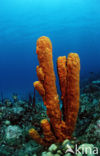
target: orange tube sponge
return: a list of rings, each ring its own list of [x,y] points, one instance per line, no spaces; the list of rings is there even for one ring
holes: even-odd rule
[[[41,126],[43,130],[43,135],[45,136],[41,137],[37,131],[33,128],[29,130],[29,134],[31,138],[37,142],[39,144],[46,146],[48,146],[54,142],[58,142],[57,141],[51,129],[51,127],[47,119],[43,119],[41,122]]]
[[[77,118],[79,109],[79,98],[80,94],[79,79],[80,75],[79,77],[80,69],[80,60],[78,54],[74,53],[70,53],[68,56],[67,61],[67,79],[66,90],[66,94],[65,98],[66,102],[64,104],[64,113],[66,117],[66,122],[65,120],[68,130],[67,128],[67,133],[70,137],[71,136],[75,128]]]
[[[41,67],[37,66],[36,71],[37,71],[37,75],[40,82],[41,80],[41,84],[44,80],[44,75],[43,71]]]
[[[41,122],[41,126],[43,130],[44,138],[45,142],[51,144],[53,142],[57,142],[55,137],[51,129],[51,127],[47,119],[43,119]]]
[[[33,84],[35,88],[43,98],[45,95],[45,91],[41,82],[39,81],[35,81],[37,82],[33,82],[35,83]]]
[[[29,134],[33,140],[35,140],[38,144],[45,145],[45,144],[43,140],[38,133],[34,128],[33,128],[29,130]]]
[[[62,114],[60,109],[59,100],[58,93],[57,95],[56,81],[53,64],[52,57],[52,46],[51,42],[48,37],[43,36],[38,39],[37,44],[36,52],[38,56],[39,64],[36,69],[37,70],[37,74],[39,81],[34,82],[34,86],[42,97],[45,105],[47,109],[47,114],[50,120],[50,123],[45,119],[41,121],[41,126],[43,130],[44,138],[41,138],[38,133],[38,132],[33,129],[32,128],[29,132],[30,136],[37,141],[37,142],[46,146],[50,145],[51,143],[58,142],[56,143],[61,142],[65,139],[68,138],[70,139],[75,128],[79,107],[79,97],[80,93],[79,82],[80,64],[80,61],[77,53],[70,53],[67,59],[65,56],[61,57],[58,58],[57,63],[58,73],[61,91],[62,96],[61,97],[61,98],[63,102],[63,114],[64,122],[62,119]]]
[[[57,67],[59,79],[61,91],[62,96],[61,97],[62,101],[64,99],[66,90],[66,78],[67,74],[66,63],[66,56],[62,56],[64,57],[58,57],[57,62]]]
[[[56,81],[55,83],[56,78],[55,77],[53,64],[52,57],[52,46],[51,42],[48,37],[42,36],[44,37],[40,37],[37,42],[37,46],[36,50],[38,57],[39,63],[39,67],[42,68],[43,74],[44,72],[44,77],[43,86],[45,90],[45,102],[47,109],[47,114],[50,119],[50,121],[54,130],[55,134],[58,139],[62,140],[66,137],[62,130],[65,126],[61,119],[61,113],[59,104],[59,100],[56,87]]]
[[[63,118],[65,121],[66,115],[64,112],[64,107],[66,104],[65,105],[66,102],[65,97],[66,93],[66,89],[67,79],[66,81],[67,73],[67,68],[66,64],[67,64],[66,56],[60,56],[59,58],[58,56],[57,63],[57,68],[59,79],[60,86],[61,92],[61,99],[63,103],[62,109],[63,113]]]
[[[70,53],[68,56],[67,61],[65,56],[61,57],[59,57],[57,61],[58,73],[60,85],[62,95],[63,107],[63,118],[66,123],[67,127],[67,135],[70,137],[75,127],[77,117],[79,108],[79,94],[80,90],[79,85],[79,80],[80,66],[80,62],[78,54],[74,53]]]

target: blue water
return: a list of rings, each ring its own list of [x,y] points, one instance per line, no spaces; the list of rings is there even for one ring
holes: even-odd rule
[[[56,60],[59,55],[65,55],[67,56],[69,52],[76,52],[79,54],[81,62],[81,77],[87,76],[89,72],[100,72],[100,0],[40,0],[0,0],[0,90],[8,94],[12,92],[20,92],[24,93],[33,90],[32,83],[37,80],[35,68],[38,63],[36,52],[36,43],[37,39],[41,36],[47,36],[51,39],[53,46],[53,55],[55,70],[56,72]]]

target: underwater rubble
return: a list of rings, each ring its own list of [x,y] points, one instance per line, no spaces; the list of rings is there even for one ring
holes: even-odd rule
[[[37,127],[38,130],[41,134],[41,130],[39,127],[39,121],[42,119],[47,118],[47,116],[39,101],[35,107],[34,109],[33,105],[34,104],[29,102],[31,101],[23,100],[18,100],[17,98],[16,102],[13,98],[13,100],[8,99],[4,99],[2,104],[2,101],[0,101],[0,156],[7,156],[11,155],[18,156],[33,153],[39,148],[39,144],[38,146],[34,141],[32,141],[28,134],[28,130],[32,127]]]
[[[95,146],[99,148],[99,153],[100,151],[100,80],[98,79],[94,81],[93,81],[85,86],[81,89],[80,102],[80,108],[79,112],[78,119],[76,127],[76,132],[75,130],[76,135],[80,141],[85,142],[91,143],[95,145]]]

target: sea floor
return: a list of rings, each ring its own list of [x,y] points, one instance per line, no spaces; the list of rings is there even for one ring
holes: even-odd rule
[[[42,131],[40,127],[40,120],[46,118],[48,118],[46,114],[46,110],[43,106],[43,104],[39,98],[40,97],[36,97],[36,103],[33,103],[32,98],[30,95],[28,100],[18,99],[17,95],[13,95],[12,99],[1,98],[0,105],[0,156],[41,156],[53,156],[53,155],[57,156],[64,155],[68,156],[75,155],[80,156],[78,155],[76,154],[66,153],[66,149],[64,149],[63,144],[65,147],[64,143],[63,143],[59,145],[51,145],[51,150],[50,147],[46,148],[39,145],[33,140],[30,138],[28,132],[30,128],[36,128],[41,135]],[[77,123],[76,128],[73,135],[73,140],[69,141],[70,140],[66,140],[65,143],[72,144],[73,148],[74,150],[76,142],[78,145],[78,147],[82,145],[91,146],[93,148],[97,147],[98,149],[99,154],[97,155],[100,155],[100,79],[96,79],[96,80],[89,81],[85,81],[84,85],[81,86],[80,103],[80,108]],[[92,155],[87,155],[89,156],[93,156],[93,152]],[[79,155],[81,156],[82,154]],[[51,155],[50,154],[51,151]]]

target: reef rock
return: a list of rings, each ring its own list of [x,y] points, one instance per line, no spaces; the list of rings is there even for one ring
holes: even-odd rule
[[[11,145],[15,145],[19,143],[17,142],[20,142],[20,137],[22,136],[22,132],[21,128],[15,125],[16,126],[10,126],[12,125],[8,126],[6,130],[5,131],[5,138],[7,143]]]

